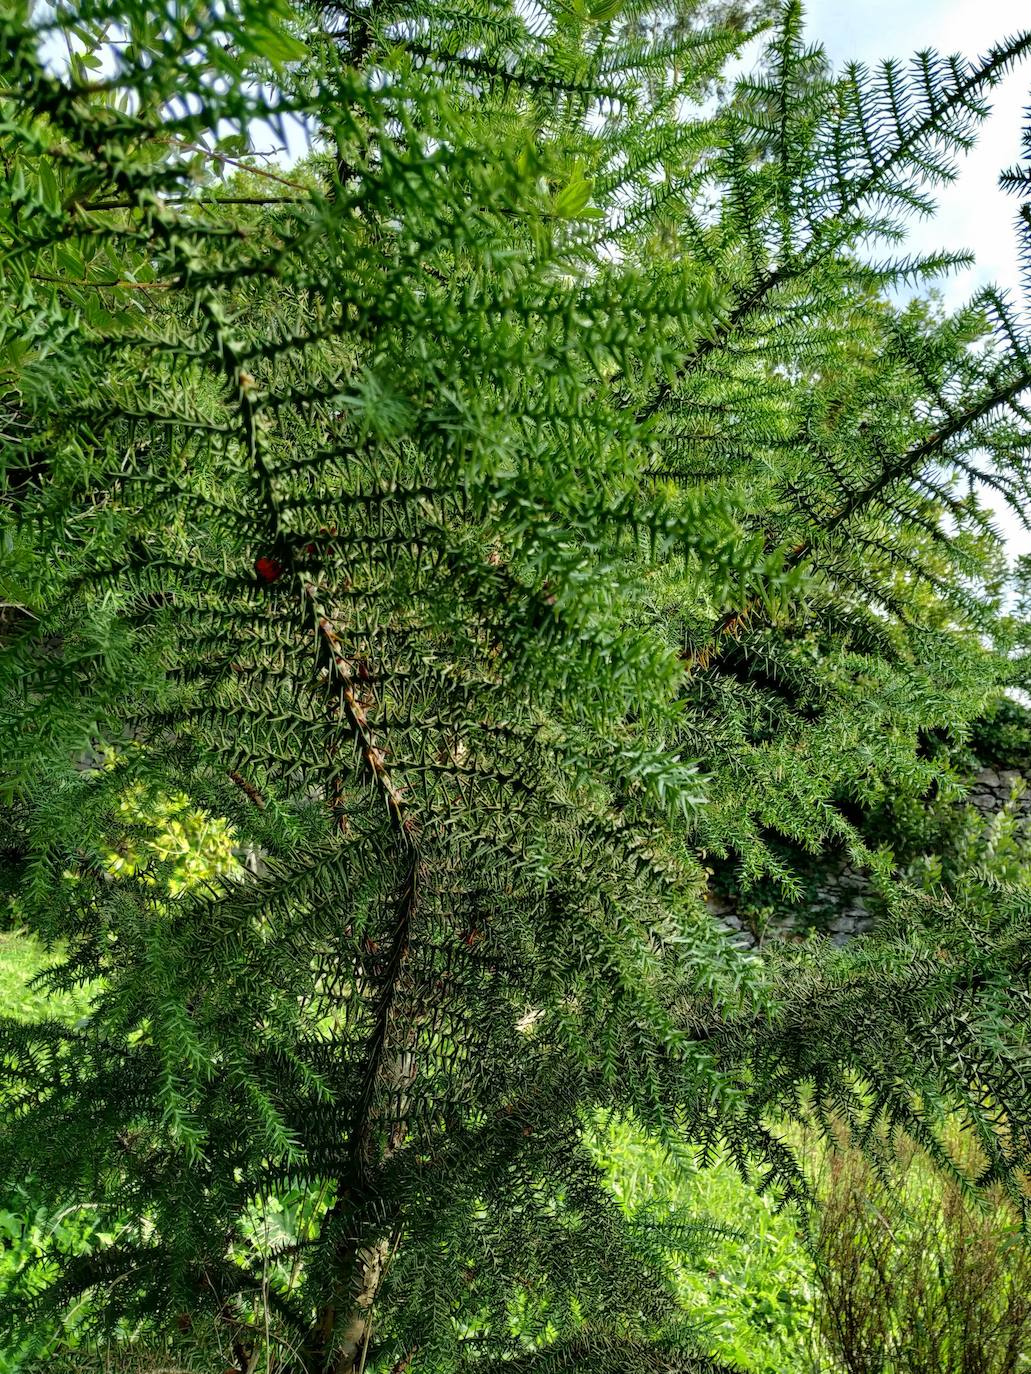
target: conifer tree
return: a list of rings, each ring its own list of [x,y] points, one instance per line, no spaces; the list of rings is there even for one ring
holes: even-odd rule
[[[1010,678],[997,545],[976,493],[989,483],[1020,508],[1028,494],[1029,342],[1022,316],[995,291],[948,315],[889,303],[888,287],[933,281],[961,256],[901,257],[905,215],[927,211],[987,112],[991,87],[1031,46],[1021,34],[972,62],[932,55],[833,77],[790,0],[771,29],[766,64],[711,115],[684,114],[746,40],[740,24],[686,29],[632,1],[514,7],[486,0],[286,8],[245,0],[156,11],[89,0],[44,11],[2,10],[3,640],[0,692],[7,859],[25,918],[62,952],[48,984],[88,989],[90,1012],[78,1023],[4,1024],[0,1177],[35,1181],[54,1206],[88,1207],[102,1239],[73,1254],[55,1246],[4,1300],[6,1324],[52,1368],[65,1352],[51,1322],[74,1311],[79,1348],[131,1359],[141,1347],[240,1373],[713,1370],[676,1304],[669,1264],[697,1234],[690,1217],[622,1212],[604,1187],[587,1135],[595,1108],[630,1116],[660,1139],[727,1147],[763,1186],[804,1201],[805,1180],[771,1122],[800,1109],[913,1132],[949,1167],[939,1125],[960,1111],[983,1147],[981,1183],[1019,1187],[1029,1156],[1027,899],[974,880],[947,900],[909,892],[863,844],[849,806],[890,789],[947,786],[947,768],[920,748],[929,731],[961,731]],[[871,863],[896,916],[882,937],[844,955],[814,948],[761,964],[737,954],[703,907],[707,855],[733,856],[745,880],[794,881],[770,841],[778,836]],[[170,896],[161,859],[114,876],[104,856],[131,831],[123,801],[179,794],[229,822],[252,867]],[[271,136],[311,150],[290,166],[246,155]],[[269,1230],[289,1197],[291,1234]]]

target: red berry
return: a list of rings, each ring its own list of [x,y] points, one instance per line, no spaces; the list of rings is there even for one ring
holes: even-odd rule
[[[265,583],[270,584],[279,578],[283,571],[282,565],[273,558],[263,556],[256,559],[254,566],[257,574]]]

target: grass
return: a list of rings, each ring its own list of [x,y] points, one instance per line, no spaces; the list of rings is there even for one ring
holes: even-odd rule
[[[887,1144],[881,1172],[874,1171],[866,1157],[846,1143],[838,1153],[822,1155],[821,1206],[815,1229],[820,1289],[816,1306],[817,1324],[824,1346],[834,1357],[825,1367],[851,1374],[1018,1374],[1031,1368],[1031,1249],[1020,1233],[1021,1211],[998,1187],[991,1196],[968,1196],[955,1180],[942,1176],[913,1142],[901,1137]],[[957,1128],[951,1144],[953,1156],[969,1177],[978,1174],[985,1162],[973,1140]]]

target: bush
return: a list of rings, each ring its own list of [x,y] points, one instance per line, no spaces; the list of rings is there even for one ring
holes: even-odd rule
[[[986,1203],[972,1201],[956,1183],[934,1171],[928,1159],[910,1141],[901,1141],[882,1170],[875,1170],[859,1151],[847,1145],[827,1156],[821,1182],[822,1204],[813,1239],[817,1262],[816,1331],[825,1349],[813,1357],[817,1370],[844,1374],[1013,1374],[1031,1367],[1031,1252],[1020,1234],[1018,1210],[1001,1194]],[[956,1143],[974,1155],[972,1142]]]

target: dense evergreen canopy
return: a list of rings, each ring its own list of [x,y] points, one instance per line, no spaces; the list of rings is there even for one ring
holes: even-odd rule
[[[61,949],[52,986],[87,986],[91,1009],[78,1023],[5,1024],[0,1177],[37,1180],[54,1205],[90,1205],[110,1243],[52,1256],[4,1301],[7,1322],[51,1361],[50,1319],[77,1309],[80,1340],[148,1343],[200,1368],[297,1372],[711,1370],[677,1308],[668,1260],[691,1241],[691,1218],[621,1210],[603,1186],[585,1131],[596,1107],[632,1117],[660,1139],[722,1145],[788,1200],[807,1187],[775,1123],[803,1110],[913,1133],[949,1167],[940,1127],[958,1111],[980,1143],[981,1176],[1019,1192],[1030,1154],[1028,900],[974,873],[929,895],[910,892],[856,826],[865,805],[956,788],[949,746],[1026,668],[983,491],[1028,500],[1031,339],[1021,308],[988,290],[959,312],[901,300],[963,259],[905,256],[906,217],[927,212],[987,113],[992,87],[1031,47],[1023,34],[970,61],[933,55],[832,75],[791,0],[773,17],[759,74],[727,83],[721,73],[750,37],[753,16],[725,8],[703,23],[636,1],[377,0],[375,5],[176,4],[2,8],[0,307],[3,865],[24,919]],[[814,944],[761,959],[739,954],[704,908],[711,859],[794,891],[781,840],[869,865],[889,912],[876,936],[843,953]],[[133,844],[124,800],[181,794],[229,822],[248,865],[170,896],[160,859],[111,874],[111,837]],[[267,1208],[301,1189],[304,1213],[289,1244],[268,1237]],[[247,155],[280,139],[307,156],[277,161]],[[1017,228],[1031,263],[1031,214]]]

